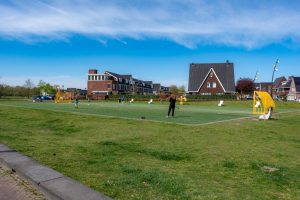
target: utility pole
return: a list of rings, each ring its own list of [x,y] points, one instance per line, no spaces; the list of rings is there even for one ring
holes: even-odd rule
[[[258,78],[259,72],[257,70],[253,80],[253,92],[254,92],[256,88],[255,87],[255,82]]]
[[[278,71],[277,64],[278,66],[279,60],[278,58],[275,63],[273,69],[272,77],[272,81],[271,96],[272,100],[273,98],[273,90],[274,82],[273,84],[274,75],[275,71]]]

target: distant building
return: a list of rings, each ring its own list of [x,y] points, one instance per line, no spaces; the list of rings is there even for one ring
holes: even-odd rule
[[[153,94],[170,93],[169,92],[169,87],[161,86],[162,85],[158,83],[154,83],[153,86]]]
[[[272,82],[261,82],[259,83],[254,83],[255,90],[260,91],[265,91],[269,93],[271,93],[273,83],[272,85]]]
[[[287,80],[283,75],[282,77],[278,77],[274,82],[273,87],[273,93],[275,97],[279,98],[286,97],[287,100],[291,100],[291,101],[300,99],[300,77],[289,76]]]
[[[190,64],[189,78],[188,91],[191,94],[203,94],[203,95],[235,93],[234,67],[234,64],[228,61],[225,63],[212,63],[196,64],[194,63]]]
[[[291,80],[289,93],[287,95],[287,100],[298,100],[299,102],[300,98],[300,77],[295,77],[291,76],[290,79]]]
[[[282,96],[286,95],[289,91],[289,84],[285,84],[287,83],[287,79],[283,76],[276,78],[273,84],[273,94],[276,96]]]
[[[87,89],[89,95],[94,94],[127,94],[131,93],[140,94],[153,94],[153,85],[152,81],[145,81],[134,78],[132,75],[122,75],[115,73],[107,71],[103,73],[99,74],[97,69],[90,69],[88,73]]]

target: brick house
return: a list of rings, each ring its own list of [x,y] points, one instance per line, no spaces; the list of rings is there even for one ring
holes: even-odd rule
[[[286,83],[289,81],[283,76],[276,78],[273,84],[273,94],[276,96],[282,96],[287,95],[288,91],[289,93],[290,83]]]
[[[143,81],[132,77],[132,75],[122,75],[115,73],[107,71],[103,73],[99,74],[97,69],[89,69],[88,73],[88,77],[87,84],[88,95],[97,94],[127,94],[131,93],[140,94],[153,94],[153,86],[152,81]]]
[[[259,83],[254,83],[255,90],[261,91],[265,91],[269,93],[271,93],[273,83],[272,85],[272,82],[261,82]]]
[[[154,83],[153,86],[153,93],[156,94],[165,93],[169,93],[169,87],[161,86],[162,85],[158,83]]]
[[[287,80],[283,75],[282,77],[278,77],[274,82],[273,87],[273,94],[278,98],[286,97],[288,101],[289,100],[293,101],[295,100],[299,100],[300,98],[300,77],[289,76]]]
[[[205,95],[218,94],[226,94],[230,93],[231,94],[235,93],[234,69],[234,64],[228,61],[225,63],[212,63],[196,64],[194,63],[190,64],[189,78],[188,91],[191,94],[201,94]]]
[[[290,79],[290,89],[288,94],[287,95],[287,100],[298,100],[299,102],[300,98],[300,77],[295,77],[291,76]]]

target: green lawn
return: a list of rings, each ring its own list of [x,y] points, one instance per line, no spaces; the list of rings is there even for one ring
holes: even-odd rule
[[[63,112],[78,113],[88,115],[103,116],[112,118],[131,119],[141,120],[142,118],[147,121],[193,125],[198,125],[220,121],[252,117],[252,101],[238,103],[234,101],[225,102],[225,106],[221,107],[217,106],[218,102],[207,102],[199,104],[185,105],[177,105],[175,113],[175,118],[166,118],[168,107],[168,103],[161,104],[159,103],[149,104],[145,102],[140,102],[132,104],[127,103],[121,104],[114,102],[93,102],[89,104],[84,101],[80,102],[79,109],[74,109],[74,104],[70,103],[55,104],[52,102],[32,103],[31,101],[1,101],[2,106],[6,106],[22,108],[39,109]],[[277,111],[280,112],[287,112],[292,111],[291,106],[287,106],[281,105]]]
[[[117,199],[300,199],[300,103],[280,103],[273,120],[259,121],[255,118],[251,118],[251,102],[225,102],[226,107],[216,107],[217,102],[206,102],[197,104],[181,106],[174,119],[165,118],[168,105],[138,103],[133,105],[101,102],[92,104],[88,106],[86,102],[80,102],[80,107],[77,111],[72,104],[34,103],[27,101],[0,101],[0,142],[5,144],[107,195]],[[277,170],[273,172],[266,172],[263,167],[271,167]],[[141,120],[141,115],[147,119]]]

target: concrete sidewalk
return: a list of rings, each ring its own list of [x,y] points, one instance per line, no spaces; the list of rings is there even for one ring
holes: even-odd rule
[[[110,200],[110,198],[68,177],[48,167],[42,165],[26,156],[23,155],[11,149],[4,145],[0,145],[0,162],[15,172],[26,180],[30,182],[49,199],[79,200]]]
[[[25,181],[6,167],[4,166],[0,163],[0,200],[46,200],[46,197],[45,197],[32,186],[29,182]]]

